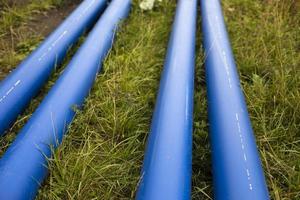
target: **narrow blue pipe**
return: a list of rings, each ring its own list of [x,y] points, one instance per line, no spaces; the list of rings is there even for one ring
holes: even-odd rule
[[[47,174],[47,158],[51,157],[52,152],[51,147],[56,148],[61,142],[65,133],[75,114],[74,109],[81,107],[92,86],[97,74],[101,68],[102,62],[112,45],[115,32],[119,22],[128,15],[131,2],[130,0],[113,0],[94,28],[83,45],[76,54],[66,69],[35,112],[29,121],[21,131],[13,143],[6,152],[0,161],[0,199],[15,200],[25,200],[34,198],[40,185]]]
[[[251,124],[244,97],[241,88],[239,78],[225,25],[221,7],[219,0],[201,0],[202,19],[203,31],[205,54],[206,76],[208,96],[208,102],[210,129],[213,169],[214,195],[216,200],[267,200],[269,197],[261,163],[257,149]]]
[[[187,200],[191,198],[192,149],[193,115],[194,70],[195,60],[196,16],[197,18],[197,0],[179,0],[177,4],[177,9],[174,23],[166,59],[155,109],[150,133],[146,150],[139,188],[136,199],[139,200],[152,200],[156,199],[171,200]]]
[[[5,130],[9,128],[19,115],[26,107],[30,101],[39,91],[51,74],[54,68],[61,63],[71,45],[75,43],[84,32],[86,30],[92,27],[92,26],[99,17],[106,6],[108,0],[84,0],[81,4],[45,41],[28,57],[5,79],[0,84],[0,135],[4,134]]]

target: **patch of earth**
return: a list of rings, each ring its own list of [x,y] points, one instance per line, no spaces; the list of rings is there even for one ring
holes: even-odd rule
[[[30,30],[30,32],[34,33],[34,34],[43,36],[44,37],[50,34],[74,9],[78,6],[81,1],[82,0],[67,0],[63,5],[58,8],[51,9],[50,11],[44,12],[34,17],[34,19],[28,22],[27,26]]]
[[[31,1],[29,0],[0,0],[0,4],[1,6],[5,6],[14,7],[23,6],[29,3]]]
[[[52,9],[35,15],[28,21],[24,23],[18,27],[11,27],[10,31],[4,36],[0,37],[0,59],[4,57],[14,57],[18,45],[24,41],[33,38],[37,38],[41,39],[45,37],[55,30],[58,25],[78,6],[81,0],[67,0],[62,5],[57,8]],[[13,70],[18,64],[21,60],[17,58],[10,58],[15,62],[10,62],[11,66],[0,62],[0,81],[5,78],[5,76]],[[24,0],[11,0],[16,2],[15,3],[23,1]]]

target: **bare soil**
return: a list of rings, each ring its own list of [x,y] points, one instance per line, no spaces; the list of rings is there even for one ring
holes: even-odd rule
[[[58,8],[53,9],[47,12],[44,12],[35,16],[33,20],[29,21],[27,25],[32,33],[41,35],[42,36],[46,36],[50,34],[74,9],[78,6],[81,1],[79,0],[68,0],[63,5]]]
[[[0,0],[0,5],[6,5],[11,7],[14,6],[23,6],[29,3],[31,1],[29,0]]]
[[[4,35],[0,39],[0,57],[13,56],[14,53],[9,52],[16,52],[16,48],[22,41],[26,41],[29,38],[43,38],[50,34],[79,4],[82,0],[66,0],[64,4],[56,8],[33,15],[30,20],[17,27],[13,27]],[[12,57],[13,62],[10,62],[10,64],[7,64],[0,62],[0,81],[6,77],[18,64],[21,60]],[[0,4],[5,1],[5,5],[10,4],[10,6],[26,6],[26,2],[27,4],[31,0],[0,0]]]

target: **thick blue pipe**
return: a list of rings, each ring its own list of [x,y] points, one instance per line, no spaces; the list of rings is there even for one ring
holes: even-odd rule
[[[38,92],[49,77],[54,68],[61,63],[71,45],[77,41],[84,31],[92,27],[92,26],[99,17],[106,6],[108,0],[85,0],[38,48],[28,57],[5,79],[0,84],[0,135],[4,134],[5,130],[10,127],[20,113],[24,110],[31,100]]]
[[[177,10],[169,45],[155,110],[145,155],[140,184],[136,199],[139,200],[152,200],[156,199],[171,200],[188,200],[191,196],[192,148],[193,102],[194,80],[195,50],[196,27],[197,7],[197,0],[179,0],[177,4]]]
[[[213,168],[214,191],[215,199],[226,200],[265,200],[269,198],[261,163],[257,149],[254,136],[245,101],[241,88],[238,74],[225,25],[221,7],[219,0],[201,0],[203,30],[205,54],[206,75],[208,95],[209,118]]]
[[[131,0],[113,0],[94,28],[83,45],[74,57],[66,69],[35,112],[29,121],[21,131],[16,139],[4,155],[0,162],[0,199],[15,200],[30,199],[34,198],[40,185],[47,174],[47,158],[51,157],[52,152],[51,147],[56,148],[61,142],[65,133],[75,114],[74,107],[81,107],[92,86],[98,72],[102,65],[102,61],[111,47],[116,29],[120,20],[127,16],[130,8]]]

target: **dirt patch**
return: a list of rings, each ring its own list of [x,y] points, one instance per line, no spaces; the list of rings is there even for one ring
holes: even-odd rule
[[[31,1],[29,0],[0,0],[0,5],[5,6],[14,7],[19,6],[23,6],[29,3]]]
[[[67,0],[60,6],[33,16],[30,20],[24,23],[17,27],[12,27],[8,30],[6,34],[0,37],[0,81],[4,79],[7,74],[11,72],[22,60],[25,57],[17,51],[19,47],[25,40],[25,48],[27,52],[32,51],[36,44],[43,38],[47,36],[56,29],[57,26],[78,6],[81,1],[79,0]],[[11,0],[15,3],[24,1],[24,5],[26,0]],[[23,46],[21,45],[23,50]],[[33,45],[30,44],[33,43]]]
[[[75,0],[71,1],[66,1],[63,5],[58,8],[53,9],[47,12],[44,12],[35,16],[34,15],[34,19],[28,22],[27,25],[31,32],[38,35],[45,36],[49,35],[74,9],[78,6],[81,1],[79,0]]]

